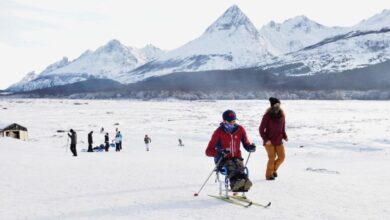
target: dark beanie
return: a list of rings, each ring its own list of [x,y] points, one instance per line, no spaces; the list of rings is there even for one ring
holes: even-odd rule
[[[234,111],[230,110],[227,110],[223,113],[222,118],[223,116],[223,120],[230,122],[234,120],[236,120],[236,113]]]
[[[280,104],[280,100],[276,98],[272,97],[269,98],[269,99],[271,107],[278,103]]]

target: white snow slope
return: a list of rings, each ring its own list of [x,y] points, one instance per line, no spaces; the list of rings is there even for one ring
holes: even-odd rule
[[[340,27],[328,27],[311,20],[305,16],[298,16],[287,20],[282,23],[277,23],[273,21],[270,22],[266,25],[260,28],[259,33],[263,36],[267,43],[269,50],[275,55],[281,55],[299,50],[307,46],[309,46],[319,42],[329,37],[336,36],[336,35],[346,33],[348,29]]]
[[[30,140],[26,142],[8,138],[0,138],[0,219],[68,220],[73,219],[159,219],[163,220],[180,219],[235,219],[390,219],[390,189],[390,130],[389,103],[380,101],[283,101],[282,105],[287,114],[287,131],[290,140],[286,145],[286,160],[280,169],[278,180],[271,182],[263,180],[267,159],[258,134],[258,127],[261,116],[269,105],[268,101],[167,102],[64,100],[14,100],[2,99],[0,103],[0,122],[17,122],[28,128]],[[218,187],[213,176],[198,197],[192,197],[213,168],[213,159],[205,156],[204,151],[213,132],[219,123],[222,112],[228,108],[236,111],[242,125],[246,128],[251,141],[259,147],[249,160],[250,177],[254,184],[248,196],[258,202],[272,201],[272,206],[267,209],[257,207],[243,208],[208,197],[207,194],[218,194]],[[103,135],[99,131],[102,126],[113,136],[116,126],[122,131],[124,137],[123,151],[118,153],[114,151],[95,153],[80,152],[86,147],[87,133],[93,129],[95,145],[103,142]],[[79,140],[78,148],[79,156],[75,159],[65,147],[67,140],[65,133],[56,133],[57,129],[76,129]],[[145,152],[143,140],[145,133],[152,138],[151,151]],[[182,139],[186,146],[178,147],[178,138]],[[244,151],[244,159],[249,155]]]
[[[49,66],[40,74],[31,80],[27,81],[25,79],[18,83],[11,86],[8,90],[13,91],[26,91],[60,85],[68,84],[85,80],[92,77],[97,78],[103,78],[117,80],[121,73],[130,71],[141,65],[153,60],[165,53],[164,51],[150,44],[141,49],[126,46],[122,44],[117,40],[112,40],[95,51],[88,50],[75,60],[69,62],[67,57]]]
[[[165,54],[158,59],[143,66],[127,74],[124,74],[120,81],[130,83],[135,81],[153,76],[158,76],[175,72],[191,72],[224,69],[233,69],[256,66],[261,61],[272,56],[267,49],[264,40],[247,16],[241,10],[235,5],[231,7],[211,25],[207,29],[200,37],[176,49]]]
[[[384,9],[382,12],[375,15],[367,19],[363,20],[358,24],[352,27],[353,30],[367,31],[370,30],[380,30],[380,29],[385,27],[390,28],[390,9]]]
[[[390,10],[385,10],[380,13],[350,28],[347,28],[345,33],[325,39],[325,40],[301,50],[284,55],[274,59],[274,63],[270,65],[268,61],[261,65],[266,69],[297,63],[302,63],[306,67],[310,68],[310,71],[301,73],[300,75],[310,75],[318,73],[330,73],[365,67],[390,60]]]
[[[365,67],[390,60],[390,10],[385,10],[351,27],[328,27],[311,20],[304,16],[298,16],[287,20],[282,23],[276,23],[272,21],[257,31],[251,22],[237,6],[232,6],[198,38],[177,49],[167,53],[163,56],[119,77],[121,82],[130,83],[142,80],[150,77],[159,76],[176,72],[192,72],[212,70],[227,70],[258,66],[264,69],[276,68],[299,63],[310,71],[298,71],[300,75],[309,75],[319,73],[331,73]],[[297,68],[290,71],[295,74]]]

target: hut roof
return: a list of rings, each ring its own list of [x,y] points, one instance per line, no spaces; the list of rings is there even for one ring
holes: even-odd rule
[[[0,121],[0,131],[9,130],[20,130],[27,131],[27,128],[16,123],[1,123]]]

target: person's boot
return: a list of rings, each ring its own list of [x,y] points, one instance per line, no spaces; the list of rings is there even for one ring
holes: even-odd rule
[[[252,183],[249,179],[246,179],[244,186],[244,190],[247,191],[250,189],[253,184]]]
[[[231,182],[231,189],[233,192],[238,191],[240,191],[242,187],[243,188],[245,186],[246,180],[244,179],[238,179],[235,181]]]

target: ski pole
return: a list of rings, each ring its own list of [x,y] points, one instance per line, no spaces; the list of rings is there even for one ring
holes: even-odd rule
[[[211,172],[206,180],[201,187],[197,193],[194,193],[194,196],[198,196],[199,194],[202,190],[212,175],[214,173],[221,162],[223,158],[224,157],[221,157],[214,168],[213,168],[212,172]]]
[[[66,155],[68,153],[69,139],[68,135],[67,137],[67,143],[65,149],[66,147]]]
[[[249,154],[246,160],[245,166],[243,167],[247,167],[247,164],[250,158],[250,156],[252,152],[249,152]]]

